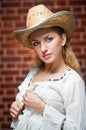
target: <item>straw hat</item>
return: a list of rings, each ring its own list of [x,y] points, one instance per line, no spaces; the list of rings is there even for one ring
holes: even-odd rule
[[[26,28],[24,29],[14,31],[14,35],[18,41],[22,43],[23,45],[31,48],[28,37],[32,32],[40,28],[46,28],[54,26],[58,26],[64,29],[65,32],[67,37],[67,43],[71,38],[75,29],[75,19],[72,13],[68,11],[60,11],[56,13],[51,12],[48,8],[41,4],[42,5],[35,6],[33,7],[28,11],[26,24]]]

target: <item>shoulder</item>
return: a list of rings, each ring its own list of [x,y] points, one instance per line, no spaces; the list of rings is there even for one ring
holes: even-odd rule
[[[68,93],[76,91],[76,92],[79,91],[85,91],[85,83],[81,76],[75,71],[72,69],[71,68],[69,72],[68,70],[68,72],[63,80],[63,87],[62,91],[65,93]]]
[[[67,74],[67,78],[66,76],[67,81],[72,82],[72,83],[74,82],[78,83],[76,82],[80,82],[84,83],[84,80],[83,79],[75,70],[71,69],[70,70]]]
[[[76,100],[74,98],[78,99],[80,97],[84,97],[85,99],[85,82],[84,81],[79,74],[72,69],[70,69],[70,70],[66,75],[64,79],[63,85],[61,86],[63,86],[61,90],[61,93],[65,101],[68,101],[72,99]]]

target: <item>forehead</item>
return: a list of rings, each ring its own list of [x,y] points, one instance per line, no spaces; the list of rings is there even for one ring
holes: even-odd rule
[[[56,32],[51,28],[42,28],[40,29],[39,29],[30,34],[30,37],[31,39],[37,37],[35,38],[48,34],[54,34]]]

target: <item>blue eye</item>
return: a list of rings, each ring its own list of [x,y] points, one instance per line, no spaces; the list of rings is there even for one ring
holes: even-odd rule
[[[53,37],[48,37],[47,40],[49,42],[53,40]]]
[[[33,46],[38,46],[40,43],[36,41],[35,41],[33,42],[32,43]]]

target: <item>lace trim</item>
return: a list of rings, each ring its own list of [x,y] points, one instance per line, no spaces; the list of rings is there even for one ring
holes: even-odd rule
[[[58,81],[62,79],[63,79],[63,78],[67,73],[69,71],[72,69],[68,69],[67,72],[64,73],[60,78],[55,78],[57,79],[53,78],[55,79],[48,79],[48,81]]]

